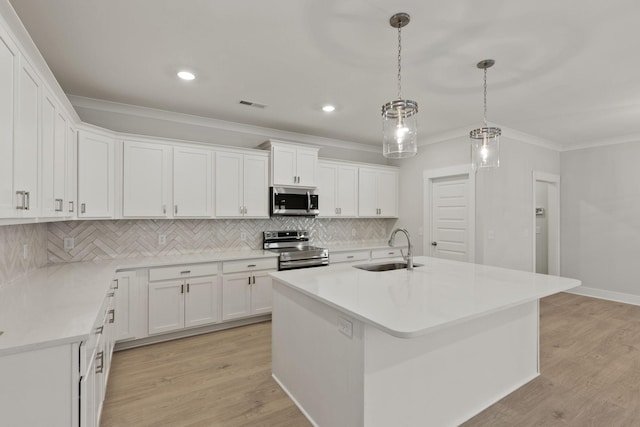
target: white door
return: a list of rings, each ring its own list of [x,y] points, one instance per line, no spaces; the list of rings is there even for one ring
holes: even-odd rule
[[[245,211],[243,216],[256,218],[260,217],[264,218],[268,217],[268,161],[268,157],[252,155],[244,155],[244,193],[243,195]]]
[[[238,153],[224,152],[217,152],[215,156],[215,213],[217,217],[238,217],[242,216],[243,208],[243,165],[243,155]]]
[[[251,313],[251,298],[250,287],[251,275],[249,272],[235,275],[224,275],[222,285],[222,319],[227,320],[249,316]]]
[[[318,151],[315,149],[311,149],[297,148],[296,153],[296,174],[298,178],[298,186],[316,187],[317,166],[318,158]]]
[[[321,162],[319,165],[318,174],[318,185],[317,189],[320,201],[319,206],[319,215],[323,217],[332,217],[338,215],[338,211],[336,190],[338,185],[338,166],[335,164]]]
[[[392,171],[379,171],[377,175],[377,194],[379,215],[387,217],[398,217],[398,202],[399,176],[398,172]]]
[[[39,133],[40,111],[40,83],[34,70],[22,59],[19,67],[17,99],[17,117],[15,130],[14,161],[14,173],[15,191],[24,191],[25,203],[25,209],[17,211],[19,217],[38,217],[40,204],[38,194],[40,177],[39,168]]]
[[[358,168],[354,166],[344,166],[340,165],[338,169],[337,188],[337,208],[338,206],[340,216],[357,216],[358,212]],[[320,205],[322,207],[322,201]]]
[[[214,323],[220,320],[218,305],[219,305],[218,289],[218,279],[215,275],[214,277],[206,277],[186,279],[187,287],[185,297],[185,327],[190,327]]]
[[[174,166],[173,187],[174,217],[210,217],[212,213],[212,201],[213,197],[212,184],[212,151],[177,147],[174,150],[173,162]]]
[[[55,159],[55,136],[56,131],[55,127],[57,111],[51,96],[46,91],[43,97],[41,119],[42,151],[41,149],[42,157],[42,183],[41,187],[42,203],[42,216],[49,217],[55,216],[54,188],[55,179],[54,177]]]
[[[532,255],[532,271],[539,273],[554,275],[560,275],[560,176],[542,172],[533,171],[533,204],[531,212],[533,218]]]
[[[148,306],[149,304],[148,322],[149,334],[154,334],[168,332],[184,328],[184,280],[175,280],[173,281],[149,283]]]
[[[272,161],[273,169],[272,173],[274,186],[296,186],[296,153],[296,149],[292,147],[288,147],[274,146],[273,150]]]
[[[463,261],[468,261],[468,236],[469,232],[468,227],[469,210],[468,205],[468,176],[455,176],[436,179],[432,180],[432,229],[431,234],[432,238],[431,255],[442,258]]]
[[[110,218],[114,217],[115,187],[115,148],[114,139],[81,131],[78,146],[78,178],[77,182],[78,190],[78,218]]]
[[[14,190],[14,131],[16,100],[15,96],[17,84],[16,78],[18,69],[18,52],[16,47],[5,32],[0,27],[0,217],[13,217],[17,215],[16,206],[16,196]]]
[[[378,209],[377,190],[377,171],[372,169],[360,168],[359,173],[358,207],[360,216],[377,216]]]
[[[124,141],[123,178],[123,217],[158,217],[163,218],[168,216],[170,192],[171,147],[157,144],[140,142]]]
[[[272,309],[272,280],[268,272],[262,272],[258,273],[255,273],[252,278],[251,291],[251,314],[260,314],[271,313]]]

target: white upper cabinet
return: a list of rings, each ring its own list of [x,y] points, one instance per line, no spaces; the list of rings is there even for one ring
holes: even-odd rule
[[[78,135],[76,130],[71,124],[67,128],[67,147],[66,154],[67,158],[66,171],[66,194],[65,211],[67,217],[75,217],[77,213],[77,159]]]
[[[320,216],[327,217],[355,217],[358,213],[358,167],[354,165],[342,164],[338,162],[326,161],[319,161],[319,167],[318,192],[320,200]]]
[[[268,216],[268,156],[261,154],[246,154],[238,152],[224,152],[220,151],[215,154],[215,209],[216,217],[228,217],[232,218],[239,217],[263,218]]]
[[[42,202],[41,217],[62,217],[67,216],[67,210],[65,206],[66,198],[66,178],[67,172],[66,168],[67,132],[68,121],[60,108],[56,106],[55,100],[46,90],[43,97],[42,106],[41,133],[42,137],[42,184],[41,188]]]
[[[18,210],[16,217],[37,217],[39,213],[39,147],[41,83],[32,67],[21,56],[18,75],[16,118],[14,133],[14,186]]]
[[[305,147],[301,145],[270,140],[260,146],[264,148],[270,148],[271,157],[270,180],[272,186],[313,188],[317,187],[318,154],[319,149],[314,147]]]
[[[123,217],[144,217],[165,218],[169,216],[171,192],[171,160],[172,150],[171,146],[154,143],[131,141],[124,141],[123,162]]]
[[[213,213],[212,205],[213,197],[213,178],[212,170],[214,153],[210,150],[192,148],[174,147],[173,154],[173,211],[174,217],[211,217]]]
[[[115,214],[115,140],[109,136],[86,131],[80,131],[77,154],[78,158],[78,218],[113,218]]]
[[[16,189],[14,185],[14,153],[15,143],[14,138],[17,80],[19,62],[18,49],[0,27],[0,218],[8,218],[17,216],[16,203]]]
[[[397,170],[379,168],[359,167],[358,204],[359,216],[364,217],[398,217],[398,206],[399,174]]]

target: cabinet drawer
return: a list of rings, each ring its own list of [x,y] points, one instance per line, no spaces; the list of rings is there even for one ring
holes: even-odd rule
[[[251,259],[235,261],[227,261],[223,263],[223,273],[225,274],[239,272],[253,271],[258,270],[277,269],[277,258],[262,258],[258,259]]]
[[[406,247],[397,247],[391,248],[386,249],[376,249],[371,251],[371,258],[374,259],[389,258],[402,257],[401,249],[406,253]]]
[[[204,264],[196,264],[173,266],[168,267],[150,268],[149,271],[149,281],[155,281],[173,279],[187,277],[208,276],[217,275],[218,271],[218,263],[208,263]]]
[[[335,253],[330,253],[330,263],[337,263],[359,261],[368,260],[370,253],[367,249],[366,251],[355,251]]]

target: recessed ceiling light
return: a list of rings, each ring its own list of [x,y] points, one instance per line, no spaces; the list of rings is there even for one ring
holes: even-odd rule
[[[322,108],[323,111],[328,113],[329,112],[333,112],[335,110],[335,106],[331,105],[324,105]]]
[[[190,81],[195,79],[195,75],[192,73],[188,71],[181,71],[177,73],[177,75],[178,77],[184,80]]]

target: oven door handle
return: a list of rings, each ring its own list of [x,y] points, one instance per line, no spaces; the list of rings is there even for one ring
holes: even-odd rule
[[[309,267],[327,265],[329,264],[329,260],[327,258],[319,263],[316,259],[305,259],[307,260],[287,261],[281,261],[279,264],[279,270],[283,270],[288,267],[292,268],[297,267]]]
[[[292,259],[288,258],[285,256],[281,256],[281,262],[290,262],[297,261],[302,262],[307,260],[328,259],[328,255],[318,255],[314,256],[309,256],[303,259]]]
[[[307,212],[310,212],[311,208],[311,196],[309,191],[306,192],[307,196]]]

